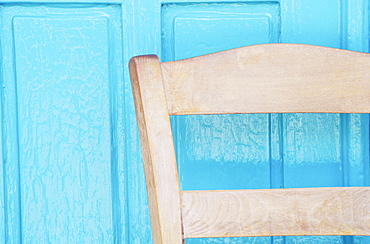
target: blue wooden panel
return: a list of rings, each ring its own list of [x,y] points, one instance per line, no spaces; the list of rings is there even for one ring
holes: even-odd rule
[[[318,0],[306,1],[281,0],[281,8],[285,10],[281,14],[281,18],[284,28],[282,28],[282,42],[293,43],[301,43],[326,46],[335,47],[343,47],[345,33],[347,22],[347,13],[348,9],[345,5],[346,1],[322,1]]]
[[[6,211],[7,211],[5,203],[6,199],[5,197],[6,193],[4,185],[5,181],[4,180],[4,174],[5,170],[4,166],[3,153],[0,153],[0,205],[0,243],[5,243],[6,239],[6,231],[5,227],[6,215]],[[3,133],[2,135],[3,130],[0,130],[0,138],[1,152],[3,152],[4,145],[3,142]],[[2,123],[3,119],[3,106],[0,106],[0,120]],[[1,47],[0,49],[0,67],[3,67],[2,56],[3,58]],[[0,81],[3,81],[3,72],[0,71]],[[2,13],[0,8],[0,15]],[[2,99],[1,100],[1,104],[3,104]]]
[[[283,142],[284,146],[284,186],[289,188],[294,187],[311,187],[334,186],[339,186],[343,185],[343,173],[341,149],[341,136],[340,115],[336,114],[290,114],[284,116],[283,124],[284,128]]]
[[[207,0],[99,0],[48,0],[45,5],[43,0],[3,0],[0,4],[0,14],[2,19],[0,59],[2,88],[0,112],[2,124],[0,139],[2,143],[0,178],[3,183],[0,188],[0,243],[51,243],[79,242],[100,243],[152,243],[139,145],[126,61],[133,55],[152,53],[160,55],[163,61],[184,58],[251,44],[271,42],[290,42],[314,44],[369,52],[369,2],[365,0],[345,1],[241,0],[229,1]],[[369,119],[367,115],[272,115],[182,117],[173,119],[183,189],[246,188],[269,188],[332,185],[370,185],[369,152]],[[239,238],[187,240],[187,243],[369,243],[368,237],[267,237],[263,238]],[[206,153],[199,152],[202,146]]]
[[[104,243],[121,242],[124,227],[121,214],[124,204],[120,188],[123,174],[119,172],[122,156],[117,147],[122,147],[122,135],[118,135],[118,121],[122,120],[118,112],[122,98],[122,73],[121,10],[119,6],[100,5],[78,6],[74,5],[54,6],[29,4],[24,6],[3,5],[2,43],[4,55],[4,137],[7,142],[5,152],[5,202],[7,214],[5,218],[6,238],[11,243],[34,243],[35,241],[43,243]]]
[[[176,137],[179,162],[179,174],[182,190],[189,190],[212,189],[235,189],[270,188],[270,155],[269,151],[270,141],[269,142],[270,129],[268,125],[269,115],[261,114],[262,115],[247,116],[243,115],[225,116],[211,115],[213,116],[181,116],[173,120],[177,128],[185,127],[186,128],[176,133]]]
[[[162,27],[163,47],[162,58],[164,61],[191,57],[214,52],[221,50],[259,43],[278,42],[280,37],[280,15],[279,4],[275,2],[253,3],[243,3],[221,4],[217,3],[209,4],[165,4],[162,8]]]

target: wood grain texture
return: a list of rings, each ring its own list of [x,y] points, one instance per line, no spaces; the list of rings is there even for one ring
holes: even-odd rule
[[[162,63],[163,77],[170,114],[202,114],[235,113],[286,113],[309,112],[342,113],[365,113],[370,111],[370,55],[368,54],[315,46],[292,44],[268,44],[244,47],[184,60]]]
[[[175,155],[168,112],[165,98],[165,94],[162,82],[160,64],[157,56],[140,56],[132,58],[129,65],[130,72],[140,136],[148,196],[153,238],[153,243],[158,244],[167,244],[182,243],[182,236],[180,212],[180,194],[179,189]]]
[[[362,187],[340,187],[336,188],[306,188],[266,190],[211,191],[181,191],[183,225],[185,238],[215,237],[267,236],[314,235],[370,235],[370,188]]]

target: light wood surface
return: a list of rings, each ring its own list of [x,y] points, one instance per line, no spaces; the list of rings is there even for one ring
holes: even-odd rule
[[[175,61],[162,64],[163,76],[168,102],[168,109],[171,114],[203,114],[226,113],[286,113],[309,112],[346,113],[365,113],[370,111],[370,55],[368,54],[315,46],[292,44],[267,44],[245,47],[185,60]]]
[[[129,67],[135,103],[140,136],[148,196],[153,237],[154,244],[169,244],[182,243],[182,235],[180,213],[180,194],[179,189],[175,155],[168,112],[161,77],[161,72],[159,60],[156,56],[140,56],[130,60]]]
[[[370,235],[370,188],[315,188],[266,190],[182,192],[180,196],[175,154],[169,116],[171,114],[255,113],[279,112],[370,113],[370,55],[366,54],[314,46],[287,44],[270,44],[245,47],[185,60],[164,63],[160,63],[157,57],[152,55],[133,57],[130,62],[130,74],[140,135],[146,180],[154,244],[168,244],[183,243],[183,238],[239,236],[312,235]]]
[[[181,193],[182,205],[182,214],[185,238],[216,237],[266,236],[299,235],[370,235],[370,188],[360,187],[341,187],[337,188],[314,188],[292,189],[258,190],[218,191],[185,191]]]

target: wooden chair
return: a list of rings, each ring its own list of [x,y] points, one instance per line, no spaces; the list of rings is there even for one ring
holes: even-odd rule
[[[284,113],[370,113],[370,54],[347,51],[315,46],[291,44],[267,44],[239,48],[184,60],[160,63],[157,56],[152,55],[133,57],[129,64],[142,149],[154,243],[168,244],[183,243],[183,238],[261,236],[322,235],[370,235],[370,187],[345,187],[257,190],[195,191],[180,191],[169,115],[198,114]]]

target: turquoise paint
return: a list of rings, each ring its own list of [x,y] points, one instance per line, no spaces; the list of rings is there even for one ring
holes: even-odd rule
[[[206,0],[200,2],[193,0],[98,0],[49,0],[44,4],[39,0],[4,1],[0,2],[0,11],[2,22],[0,35],[1,47],[0,51],[2,91],[1,118],[2,161],[0,175],[3,184],[0,188],[0,243],[137,243],[152,243],[141,156],[130,84],[128,78],[127,61],[134,55],[155,53],[164,61],[179,59],[246,45],[271,42],[285,42],[313,44],[369,52],[369,1],[363,0],[345,1],[242,0],[228,1]],[[178,154],[181,185],[182,189],[202,189],[269,188],[347,185],[351,186],[370,185],[369,148],[369,115],[263,114],[259,115],[209,116],[179,116],[171,118]],[[370,239],[363,237],[265,237],[261,238],[213,238],[186,240],[186,243],[369,243]]]
[[[122,153],[117,150],[122,147],[122,135],[118,131],[122,122],[121,108],[123,79],[122,62],[121,9],[119,5],[68,5],[68,6],[41,4],[12,5],[2,4],[2,17],[3,23],[1,33],[3,55],[3,134],[4,178],[5,200],[5,232],[4,239],[9,243],[60,243],[120,243],[124,237],[124,221],[121,213],[124,209],[123,188],[119,187],[124,175],[119,169],[123,163]]]
[[[251,3],[209,4],[166,4],[162,6],[162,61],[188,58],[231,48],[235,48],[248,45],[273,42],[279,42],[280,36],[280,13],[279,4],[275,2],[258,3],[252,2]]]

